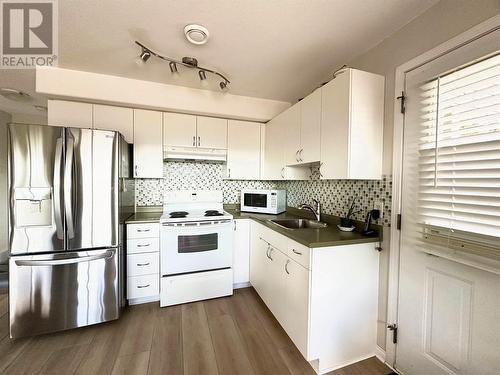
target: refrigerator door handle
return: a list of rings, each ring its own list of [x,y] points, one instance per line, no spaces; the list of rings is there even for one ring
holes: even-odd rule
[[[67,137],[66,157],[64,179],[64,198],[65,212],[67,228],[67,234],[69,239],[74,238],[74,232],[73,209],[73,179],[74,145],[74,140],[72,136]]]
[[[109,250],[100,254],[81,257],[71,257],[59,259],[35,260],[15,260],[15,264],[18,266],[52,266],[72,264],[91,261],[102,259],[108,259],[113,256],[114,252]]]
[[[61,179],[62,157],[63,147],[62,138],[58,138],[56,141],[55,153],[54,166],[54,178],[53,185],[54,193],[53,191],[54,199],[54,216],[56,228],[56,234],[58,239],[64,239],[64,233],[63,220],[61,212]]]

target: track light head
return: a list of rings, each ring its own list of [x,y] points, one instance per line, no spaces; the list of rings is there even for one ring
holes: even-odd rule
[[[148,50],[144,49],[143,49],[140,55],[140,57],[143,62],[147,62],[150,57],[151,57],[151,53]]]
[[[200,80],[203,81],[207,79],[205,71],[201,70],[200,69],[199,74]]]
[[[227,82],[223,81],[222,80],[219,84],[219,85],[221,89],[221,90],[225,90],[227,87]]]
[[[175,62],[170,62],[169,65],[171,72],[172,73],[176,73],[178,72],[177,65]]]

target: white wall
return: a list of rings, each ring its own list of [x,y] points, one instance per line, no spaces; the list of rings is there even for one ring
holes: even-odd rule
[[[392,174],[392,152],[394,113],[394,105],[399,105],[395,98],[395,70],[399,66],[478,24],[500,13],[500,0],[443,0],[438,3],[375,47],[347,63],[352,67],[384,75],[386,79],[385,98],[384,143],[383,174]],[[390,228],[385,227],[384,232],[384,241],[380,261],[379,304],[379,314],[378,345],[385,350],[386,338],[387,298],[388,282],[388,270],[390,246]]]
[[[13,112],[11,121],[15,123],[36,124],[43,125],[47,125],[47,115],[22,114],[23,113],[14,113]]]
[[[5,263],[8,258],[7,247],[8,249],[8,208],[7,185],[7,125],[11,120],[11,115],[0,110],[0,264]]]
[[[266,122],[289,107],[291,103],[273,100],[235,95],[227,92],[213,91],[178,86],[81,71],[49,67],[36,67],[36,92],[45,94],[51,98],[57,98],[125,106],[136,108],[146,108],[167,111],[260,122]]]

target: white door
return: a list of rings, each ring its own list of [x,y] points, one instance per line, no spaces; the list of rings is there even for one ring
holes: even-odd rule
[[[197,116],[197,147],[207,148],[226,149],[227,147],[227,120],[225,119],[207,117]]]
[[[165,146],[191,147],[195,147],[197,143],[196,136],[196,116],[192,115],[163,112],[163,116],[164,138],[163,142]]]
[[[309,270],[305,268],[298,263],[291,259],[287,258],[284,266],[285,288],[285,306],[286,306],[284,323],[285,329],[292,340],[302,354],[307,358],[308,327],[309,319]]]
[[[321,105],[321,89],[317,89],[313,93],[309,95],[300,102],[301,110],[300,132],[301,138],[301,146],[298,155],[302,163],[308,163],[320,161],[320,145]]]
[[[239,284],[248,283],[250,279],[249,273],[250,271],[250,219],[239,219],[233,221],[234,225],[233,248],[233,284]]]
[[[261,138],[260,131],[262,124],[244,121],[228,120],[228,142],[227,165],[227,178],[239,180],[260,180],[260,153],[261,147],[260,142]]]
[[[402,194],[402,216],[398,318],[398,342],[396,348],[396,368],[404,375],[498,374],[500,367],[500,220],[500,89],[500,55],[486,59],[482,58],[498,50],[499,30],[449,53],[406,74],[407,110],[405,116]]]
[[[92,104],[88,103],[57,100],[48,100],[48,125],[69,127],[76,128],[86,128],[90,129],[93,127]]]
[[[141,110],[134,109],[134,177],[139,178],[163,178],[163,158],[162,135],[162,113],[157,111]]]
[[[127,143],[133,143],[133,109],[131,108],[93,104],[93,119],[94,129],[118,131],[122,134]]]
[[[261,238],[263,225],[253,222],[252,221],[250,257],[250,283],[261,297],[263,300],[266,291],[265,288],[266,272],[268,263],[268,259],[267,257],[270,245]]]
[[[347,70],[322,87],[321,132],[321,144],[320,149],[322,166],[321,171],[324,179],[348,179],[348,173],[349,134],[350,120],[350,83],[351,71]]]
[[[284,133],[283,123],[281,120],[281,114],[268,122],[265,126],[264,169],[263,174],[265,180],[281,180],[285,178],[284,153],[283,131]]]
[[[295,165],[300,163],[299,152],[301,148],[301,108],[300,104],[295,104],[280,115],[282,123],[282,133],[280,142],[285,142],[284,150],[285,154],[285,165]]]
[[[265,287],[267,300],[264,300],[271,311],[278,321],[283,324],[287,312],[285,286],[285,265],[287,258],[281,251],[271,246],[268,255],[266,270],[267,270],[265,277]]]

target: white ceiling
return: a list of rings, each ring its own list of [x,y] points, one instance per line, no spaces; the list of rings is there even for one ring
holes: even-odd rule
[[[437,2],[437,0],[188,0],[179,1],[168,0],[60,0],[59,5],[59,66],[67,68],[192,87],[203,88],[195,71],[180,70],[180,75],[172,75],[167,64],[152,58],[142,68],[133,62],[141,49],[133,43],[136,39],[162,54],[177,59],[187,56],[197,57],[200,65],[220,71],[231,79],[230,92],[234,94],[294,102],[309,93],[337,68],[376,45]],[[5,71],[0,71],[0,86],[14,87],[34,94],[34,71]],[[210,35],[208,43],[201,46],[192,45],[184,38],[183,29],[187,23],[198,23],[208,28]],[[12,112],[36,112],[31,105],[11,103],[0,97],[0,108]],[[218,90],[218,81],[212,80],[205,88]],[[35,95],[35,102],[44,102]]]

